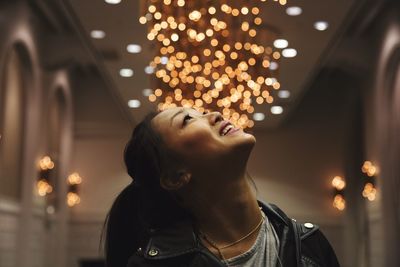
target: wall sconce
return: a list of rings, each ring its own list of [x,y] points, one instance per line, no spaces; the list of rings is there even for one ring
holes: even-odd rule
[[[361,169],[365,180],[364,187],[362,193],[363,197],[368,199],[370,201],[374,201],[376,197],[377,190],[376,189],[376,179],[375,175],[377,174],[377,167],[374,165],[369,161],[365,161]]]
[[[49,156],[46,156],[39,160],[39,171],[37,185],[38,194],[41,196],[45,196],[49,194],[53,191],[53,187],[50,183],[50,177],[51,171],[55,166],[54,162],[53,162]]]
[[[344,189],[346,185],[346,184],[345,180],[341,177],[340,176],[336,176],[332,179],[333,193],[334,197],[333,202],[333,207],[341,211],[345,210],[346,202],[344,198]]]
[[[79,190],[79,186],[82,182],[82,179],[79,174],[75,172],[68,176],[67,182],[68,184],[67,203],[69,207],[72,207],[80,203]]]

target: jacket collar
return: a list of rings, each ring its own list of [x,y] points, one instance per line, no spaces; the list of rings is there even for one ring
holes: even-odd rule
[[[171,228],[155,230],[150,230],[151,236],[144,252],[144,257],[148,259],[164,259],[178,256],[204,249],[199,240],[197,238],[192,223],[188,221],[185,221]],[[279,258],[287,257],[292,258],[294,250],[289,248],[292,243],[290,237],[293,237],[290,220],[281,210],[274,205],[258,201],[261,208],[271,222],[279,237],[280,243]],[[289,264],[288,264],[290,266],[294,266]]]

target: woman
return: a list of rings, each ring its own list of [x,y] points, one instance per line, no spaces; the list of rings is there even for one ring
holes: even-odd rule
[[[339,266],[335,255],[327,240],[314,224],[301,225],[290,219],[276,206],[258,201],[249,181],[246,177],[246,167],[249,156],[256,141],[254,136],[234,127],[217,112],[202,114],[193,109],[177,107],[157,113],[151,113],[136,127],[125,151],[125,161],[129,175],[133,178],[132,183],[123,190],[117,198],[108,214],[106,234],[106,261],[108,267],[159,266],[202,266],[331,266]]]

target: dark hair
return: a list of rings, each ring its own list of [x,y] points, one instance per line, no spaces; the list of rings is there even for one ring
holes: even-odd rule
[[[148,229],[161,228],[167,227],[175,223],[187,219],[191,219],[189,213],[183,208],[178,203],[172,194],[160,186],[160,176],[165,173],[169,158],[161,136],[152,128],[151,121],[159,113],[155,112],[151,112],[136,126],[130,139],[125,148],[124,155],[124,159],[128,174],[133,178],[132,183],[122,190],[122,191],[116,198],[111,208],[106,217],[101,238],[101,245],[103,240],[103,236],[105,233],[105,242],[104,247],[106,263],[106,267],[126,267],[129,257],[140,247],[145,245],[149,237]]]

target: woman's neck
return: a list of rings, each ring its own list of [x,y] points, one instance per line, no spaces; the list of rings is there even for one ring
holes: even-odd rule
[[[234,242],[247,234],[259,223],[262,217],[255,194],[252,190],[247,179],[244,177],[240,179],[234,179],[220,186],[215,185],[206,189],[195,192],[191,192],[193,201],[189,206],[196,220],[196,227],[210,238],[217,244],[221,246]]]

